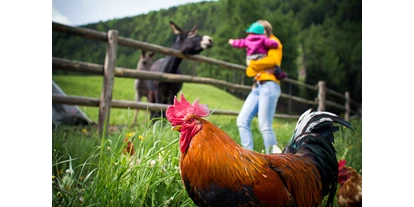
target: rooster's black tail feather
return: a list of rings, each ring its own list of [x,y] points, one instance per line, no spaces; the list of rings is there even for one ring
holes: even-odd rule
[[[336,192],[338,173],[338,166],[336,158],[336,151],[333,145],[334,139],[334,132],[340,128],[332,124],[334,123],[338,123],[353,130],[352,125],[348,122],[339,117],[334,114],[327,112],[313,111],[309,110],[302,114],[298,121],[294,134],[291,139],[291,140],[282,153],[288,153],[297,154],[310,159],[313,160],[321,175],[322,191],[323,197],[329,193],[328,201],[326,206],[332,206],[334,196]]]

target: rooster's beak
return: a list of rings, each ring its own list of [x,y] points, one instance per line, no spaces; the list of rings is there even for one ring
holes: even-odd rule
[[[178,125],[177,126],[173,126],[171,130],[176,131],[180,131],[182,127],[183,126]]]

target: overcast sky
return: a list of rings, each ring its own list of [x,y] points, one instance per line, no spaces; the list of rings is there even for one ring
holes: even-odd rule
[[[141,14],[145,14],[151,11],[156,11],[162,9],[168,9],[169,7],[176,6],[188,3],[207,1],[205,0],[52,0],[52,20],[64,24],[72,26],[76,26],[110,20],[116,18],[121,18]]]

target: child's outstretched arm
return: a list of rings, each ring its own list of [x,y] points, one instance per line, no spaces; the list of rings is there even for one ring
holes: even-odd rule
[[[245,40],[246,39],[229,39],[228,43],[233,47],[238,48],[243,48],[247,47]]]

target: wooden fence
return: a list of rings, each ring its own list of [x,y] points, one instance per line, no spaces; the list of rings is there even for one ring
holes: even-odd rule
[[[103,130],[108,128],[110,108],[124,108],[152,110],[166,110],[167,105],[121,100],[112,100],[112,96],[114,77],[155,80],[167,82],[186,82],[206,84],[222,87],[238,91],[250,91],[252,86],[231,83],[224,81],[210,78],[144,71],[133,69],[115,67],[116,61],[117,49],[118,45],[138,49],[145,50],[172,56],[176,56],[184,59],[188,59],[238,71],[245,71],[245,66],[231,63],[199,55],[186,56],[177,50],[124,37],[118,36],[117,30],[109,30],[107,33],[79,27],[74,27],[52,22],[52,31],[66,33],[94,40],[104,41],[108,43],[106,51],[105,61],[103,65],[52,57],[52,69],[57,70],[74,71],[102,75],[104,76],[103,88],[100,99],[87,97],[52,95],[52,104],[63,104],[93,106],[99,107],[99,135],[102,136]],[[309,100],[299,97],[293,96],[289,94],[281,93],[281,98],[295,101],[315,106],[321,111],[325,110],[326,106],[334,107],[345,112],[345,119],[349,120],[351,112],[357,116],[361,114],[361,105],[350,99],[349,91],[342,94],[326,88],[325,81],[319,81],[316,86],[309,85],[286,77],[283,81],[284,82],[316,91],[318,96],[313,100]],[[223,115],[237,115],[239,112],[222,110],[215,110],[212,114]],[[327,94],[342,98],[345,103],[339,104],[332,101],[326,100]],[[296,118],[300,117],[296,115],[280,114],[275,114],[275,117],[290,118]],[[352,110],[351,105],[356,106],[357,110]]]

